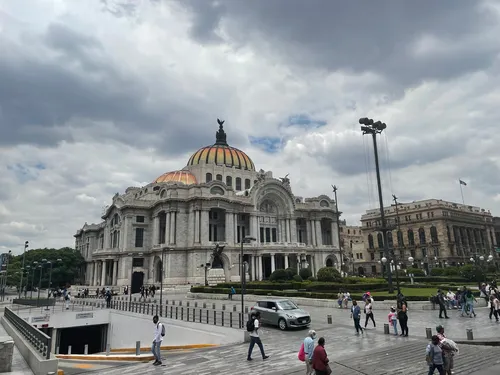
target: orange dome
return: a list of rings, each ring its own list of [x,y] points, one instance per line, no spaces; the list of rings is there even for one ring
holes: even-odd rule
[[[157,178],[153,183],[162,183],[168,182],[185,184],[186,185],[197,184],[196,177],[188,171],[181,170],[179,171],[174,171],[165,173]]]
[[[247,154],[240,150],[228,145],[226,141],[226,134],[223,129],[223,121],[218,120],[219,126],[219,130],[216,134],[216,143],[210,146],[202,147],[191,156],[187,164],[189,166],[197,165],[202,163],[211,164],[255,171],[255,167],[254,164]]]

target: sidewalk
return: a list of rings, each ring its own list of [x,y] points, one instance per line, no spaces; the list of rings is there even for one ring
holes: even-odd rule
[[[12,372],[4,373],[0,373],[0,375],[33,375],[33,373],[17,348],[18,347],[14,346],[13,360],[12,367]],[[3,326],[0,323],[0,336],[8,336],[8,335]]]

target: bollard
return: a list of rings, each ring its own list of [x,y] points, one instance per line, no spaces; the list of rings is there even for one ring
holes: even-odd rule
[[[71,355],[71,351],[72,349],[71,345],[69,346],[68,347],[68,355]]]
[[[175,299],[173,302],[172,300],[172,305],[174,305],[174,307],[176,303]]]
[[[190,307],[190,301],[187,301],[186,306],[189,307]]]
[[[107,344],[106,347],[106,356],[109,356],[110,352],[110,344]]]
[[[327,315],[327,324],[332,324],[332,315]]]
[[[182,306],[182,301],[183,300],[179,301],[179,306]]]
[[[222,306],[222,310],[225,311],[226,310],[226,306],[224,303]]]
[[[212,305],[212,309],[214,309],[215,311],[216,307],[215,303],[214,302]]]
[[[231,311],[229,314],[230,326],[231,329],[233,326],[233,314]]]
[[[84,347],[84,355],[88,355],[88,345],[87,343]]]
[[[233,305],[233,312],[236,312],[237,310],[237,306],[235,305]]]
[[[385,323],[384,326],[384,334],[389,334],[389,324]]]
[[[206,303],[203,303],[203,308],[206,309],[207,305]]]
[[[197,308],[198,306],[198,302],[195,302],[195,303],[194,307]]]
[[[426,328],[426,337],[427,339],[431,339],[432,337],[432,329],[430,328]]]
[[[140,341],[136,341],[136,356],[139,356],[141,351],[140,348],[141,350],[141,343]]]
[[[60,349],[60,348],[58,345],[56,348],[56,355],[59,355]]]
[[[467,340],[471,340],[475,339],[473,337],[473,330],[471,329],[466,329],[467,339]]]

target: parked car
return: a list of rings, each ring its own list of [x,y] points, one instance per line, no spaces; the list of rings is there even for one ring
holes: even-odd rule
[[[282,330],[286,330],[288,328],[301,327],[305,327],[309,326],[311,322],[311,318],[309,313],[299,308],[296,304],[289,300],[285,299],[279,299],[275,300],[266,300],[258,301],[256,305],[251,308],[250,316],[254,312],[259,311],[261,316],[261,322],[265,324],[273,325],[278,327]]]

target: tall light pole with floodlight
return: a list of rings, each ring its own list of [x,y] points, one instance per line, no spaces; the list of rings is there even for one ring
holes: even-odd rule
[[[243,261],[244,255],[244,243],[249,243],[256,240],[256,238],[251,236],[241,237],[240,252],[240,267],[241,295],[241,320],[240,324],[241,324],[240,328],[244,328],[244,305],[245,283],[246,285],[245,276],[246,272],[245,267],[245,265]]]
[[[29,245],[29,241],[25,241],[24,248],[22,264],[22,266],[21,270],[24,271],[25,261],[25,257],[26,251]],[[23,276],[23,272],[21,272],[20,286],[19,289],[19,298],[21,298],[22,286]]]
[[[338,204],[337,193],[338,187],[337,189],[336,185],[332,185],[332,187],[334,194],[335,204],[337,216],[337,239],[339,244],[340,262],[341,268],[344,262],[343,258],[344,258],[341,244],[340,227],[340,214],[341,214],[338,209]],[[341,275],[342,273],[342,267],[341,269]],[[344,248],[345,250],[345,245]]]
[[[381,220],[382,225],[381,230],[383,234],[384,244],[384,254],[387,259],[389,256],[389,251],[387,241],[387,226],[384,209],[382,190],[380,173],[377,143],[377,134],[381,134],[388,126],[380,121],[373,122],[375,121],[373,119],[365,118],[360,118],[359,121],[363,135],[368,134],[372,135],[374,151],[376,172],[378,192]],[[392,281],[392,273],[390,265],[388,268],[388,279],[389,293],[393,293],[394,289]]]

